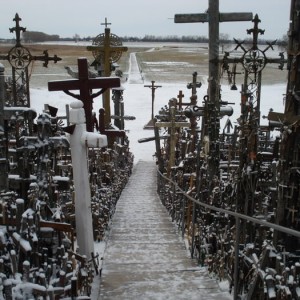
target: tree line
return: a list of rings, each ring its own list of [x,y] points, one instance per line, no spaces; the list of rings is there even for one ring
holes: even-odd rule
[[[195,36],[197,35],[189,36],[183,36],[171,35],[165,36],[145,35],[144,37],[126,36],[119,38],[124,42],[172,42],[195,43],[208,43],[208,36]],[[62,38],[58,35],[50,35],[42,32],[34,31],[26,31],[22,33],[22,38],[23,42],[28,43],[34,43],[50,41],[76,41],[74,42],[83,41],[91,41],[95,38],[90,36],[82,38],[77,34],[74,34],[74,36],[69,38]],[[222,34],[221,32],[219,39],[221,44],[231,43],[234,41],[229,38],[229,34]],[[280,46],[286,47],[288,43],[288,36],[284,35],[282,38],[278,39],[276,44]],[[243,40],[247,43],[252,43],[252,37],[248,37]],[[259,42],[261,44],[266,44],[271,41],[260,39]],[[9,40],[1,40],[9,42],[14,41],[11,39]]]

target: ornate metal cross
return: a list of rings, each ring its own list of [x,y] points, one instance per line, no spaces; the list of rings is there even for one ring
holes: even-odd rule
[[[112,23],[107,23],[107,20],[105,18],[105,23],[100,25],[105,25],[105,33],[97,36],[94,40],[92,46],[88,46],[86,50],[91,51],[95,59],[93,65],[100,66],[101,72],[101,76],[109,77],[113,68],[112,63],[117,62],[121,58],[122,52],[127,52],[128,48],[123,46],[121,39],[117,36],[110,33],[110,28],[107,27],[107,25]],[[105,109],[105,124],[107,128],[111,120],[110,97],[110,93],[108,89],[103,95],[103,106]]]
[[[84,103],[84,107],[86,118],[86,123],[87,131],[94,132],[93,111],[93,99],[103,93],[103,91],[109,88],[116,87],[120,87],[120,78],[88,78],[88,66],[86,58],[78,58],[78,79],[65,80],[61,81],[52,81],[48,82],[48,91],[62,91],[71,96],[82,101]],[[70,90],[79,90],[81,94],[77,95],[70,92]],[[101,89],[98,93],[92,94],[92,89]]]
[[[32,56],[29,50],[21,44],[21,38],[20,40],[21,32],[26,32],[26,28],[20,26],[20,21],[22,20],[16,12],[15,18],[12,20],[16,22],[16,26],[9,29],[11,33],[16,32],[16,43],[14,47],[10,49],[9,53],[6,55],[0,55],[0,60],[8,60],[12,68],[12,83],[13,99],[13,103],[9,103],[13,106],[25,106],[30,107],[29,79],[28,70],[29,64],[33,61],[39,60],[44,62],[43,66],[47,67],[49,61],[54,61],[54,64],[62,59],[55,55],[52,57],[50,57],[47,50],[42,53],[45,55],[37,56]],[[22,90],[22,93],[19,91]]]

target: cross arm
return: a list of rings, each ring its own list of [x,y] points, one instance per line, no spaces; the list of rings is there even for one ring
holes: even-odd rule
[[[207,13],[203,13],[201,14],[175,14],[175,17],[174,22],[177,23],[205,23],[209,22],[209,14]],[[244,21],[250,21],[253,19],[253,15],[254,14],[250,13],[236,12],[238,13],[220,13],[219,16],[219,21],[222,22]]]
[[[86,85],[87,84],[89,89],[98,89],[105,88],[120,87],[120,78],[116,77],[101,77],[100,81],[99,78],[91,78],[86,81]],[[57,81],[52,81],[48,82],[48,90],[50,91],[54,91],[75,90],[79,90],[83,83],[76,79],[69,79],[71,80]]]

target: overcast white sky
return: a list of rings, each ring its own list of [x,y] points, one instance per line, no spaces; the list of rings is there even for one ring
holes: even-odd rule
[[[208,7],[208,0],[91,0],[84,0],[80,1],[70,0],[0,0],[1,7],[0,12],[0,38],[14,38],[15,34],[9,32],[9,28],[14,26],[13,18],[17,12],[22,19],[20,25],[26,27],[28,31],[39,31],[49,34],[57,34],[61,37],[73,37],[76,33],[81,37],[95,36],[104,32],[104,26],[100,25],[106,18],[110,24],[111,32],[121,37],[128,36],[144,37],[146,35],[164,36],[173,35],[181,36],[186,35],[208,35],[208,25],[200,23],[186,24],[175,24],[173,19],[175,14],[184,13],[204,13]],[[260,28],[265,30],[264,38],[269,39],[281,38],[287,32],[289,24],[290,0],[220,0],[220,12],[251,12],[258,15],[261,19]],[[229,34],[230,38],[237,38],[242,39],[247,36],[246,29],[252,28],[252,22],[220,23],[220,32]]]

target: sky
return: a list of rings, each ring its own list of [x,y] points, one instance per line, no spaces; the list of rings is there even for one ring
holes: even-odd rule
[[[184,24],[173,23],[175,14],[204,13],[208,7],[208,0],[153,0],[149,1],[137,0],[117,0],[113,1],[87,0],[82,1],[66,0],[53,0],[49,1],[33,0],[0,0],[1,7],[0,12],[0,38],[14,38],[16,34],[10,33],[9,28],[14,27],[15,23],[13,19],[17,12],[22,20],[20,25],[30,31],[39,31],[48,34],[55,34],[61,37],[73,37],[77,34],[81,37],[94,37],[104,32],[104,23],[106,17],[112,33],[120,37],[130,36],[142,38],[146,35],[163,36],[208,36],[208,25],[200,23]],[[219,0],[220,6],[220,12],[251,12],[258,15],[261,20],[260,28],[265,30],[263,38],[272,40],[281,38],[287,33],[289,25],[290,0]],[[229,34],[229,38],[244,39],[247,35],[246,30],[254,27],[251,22],[220,23],[220,33]]]

